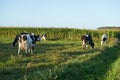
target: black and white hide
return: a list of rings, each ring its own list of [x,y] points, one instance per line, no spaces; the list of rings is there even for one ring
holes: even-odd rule
[[[89,44],[92,48],[93,50],[94,48],[94,43],[92,37],[89,35],[83,35],[81,36],[82,44],[83,49],[87,49],[87,48]]]
[[[46,41],[47,35],[48,34],[42,34],[41,36],[41,40]]]
[[[20,34],[16,35],[16,36],[12,44],[13,47],[15,47],[15,45],[18,41],[18,56],[20,54],[20,50],[24,50],[26,54],[26,55],[30,55],[33,54],[33,51],[36,44],[36,41],[40,41],[41,40],[39,36],[40,35],[35,35],[24,33]]]
[[[107,39],[108,39],[106,34],[103,34],[101,38],[101,46],[105,43],[107,43]]]

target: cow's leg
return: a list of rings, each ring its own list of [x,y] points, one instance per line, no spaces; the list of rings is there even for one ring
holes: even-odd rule
[[[25,49],[26,56],[28,56],[28,51],[29,53],[27,46]]]
[[[31,49],[28,49],[27,52],[26,56],[30,56],[31,54]]]
[[[33,53],[33,49],[31,49],[31,56]]]
[[[26,55],[28,52],[28,50],[26,48],[25,51]]]
[[[18,50],[18,56],[20,54],[21,44],[22,43],[19,43]]]
[[[101,46],[102,46],[104,42],[102,40],[101,42]]]
[[[32,48],[30,48],[29,51],[29,55],[30,57],[33,53]]]
[[[88,40],[85,44],[85,49],[88,49],[89,42]]]
[[[86,44],[86,48],[84,49],[88,49],[88,44]]]
[[[83,49],[86,49],[86,44],[84,40],[83,39],[82,44]]]
[[[107,40],[105,40],[105,44],[107,44]]]
[[[20,53],[20,48],[18,48],[18,56]]]
[[[34,51],[34,46],[32,46],[32,50]]]

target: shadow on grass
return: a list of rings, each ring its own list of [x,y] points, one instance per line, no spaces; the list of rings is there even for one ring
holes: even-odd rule
[[[76,44],[72,43],[67,43],[69,44],[65,43],[59,43],[61,44],[57,43],[59,44],[55,43],[51,43],[47,42],[48,43],[43,43],[37,44],[35,47],[37,48],[34,50],[38,51],[35,53],[42,54],[43,54],[47,52],[47,51],[54,50],[64,50],[65,48],[65,46],[72,46]],[[78,46],[77,44],[76,46]]]
[[[9,68],[11,67],[5,68],[7,67],[0,69],[0,80],[24,80],[24,76],[25,72],[24,74],[25,70],[26,69],[16,68],[11,68],[13,67]]]
[[[100,52],[100,54],[82,63],[75,62],[73,63],[65,64],[63,63],[62,65],[56,64],[49,64],[51,63],[35,66],[37,67],[31,67],[27,70],[23,68],[9,67],[9,66],[2,69],[0,69],[0,79],[7,80],[23,80],[25,75],[30,78],[31,75],[35,74],[34,75],[34,77],[32,75],[33,78],[36,77],[40,77],[39,75],[45,74],[48,73],[48,70],[53,69],[54,69],[55,66],[58,66],[58,70],[50,73],[51,74],[43,75],[47,78],[45,79],[44,78],[41,80],[45,80],[47,79],[50,80],[50,78],[49,78],[52,74],[52,78],[51,80],[53,80],[54,77],[56,77],[54,80],[103,80],[106,75],[106,73],[112,63],[114,63],[119,56],[120,55],[119,50],[120,46],[114,46],[112,47],[105,48],[102,52],[101,50],[96,48],[97,49],[85,51],[81,51],[65,52],[59,54],[62,54],[64,56],[69,57],[65,55],[68,54],[70,55],[68,56],[75,56],[72,58],[75,58],[83,54],[87,54],[91,53],[91,54],[98,51]],[[51,47],[58,49],[64,49],[64,45],[71,45],[73,46],[75,44],[50,44],[42,43],[44,44],[39,44],[38,43],[37,48],[42,50],[38,51],[40,50],[35,51],[40,54],[44,53],[49,50],[51,50]],[[0,52],[1,50],[3,54],[2,54],[1,58],[7,56],[9,56],[11,55],[11,53],[15,53],[13,52],[17,50],[14,50],[11,52],[11,44],[6,44],[0,43],[0,46],[3,46],[0,48]],[[36,73],[39,69],[40,70],[40,74]],[[9,55],[6,55],[6,52],[8,48],[8,54]],[[7,49],[4,50],[4,48],[7,48]],[[5,56],[2,55],[4,54]],[[57,77],[55,76],[57,75]],[[32,80],[31,78],[30,80]],[[60,69],[62,70],[59,70]]]
[[[78,56],[76,55],[88,54],[93,53],[99,51],[101,51],[101,49],[97,48],[93,49],[83,50],[78,51],[68,52],[61,53],[64,54],[68,54],[72,56],[72,55],[76,56],[74,55]]]
[[[101,51],[98,49],[96,49],[96,51],[100,51],[100,54],[95,56],[88,60],[84,62],[80,63],[76,62],[65,64],[63,63],[59,65],[53,64],[51,68],[50,65],[43,66],[45,67],[46,67],[47,71],[43,69],[44,70],[40,69],[42,66],[37,66],[36,70],[32,68],[29,70],[28,70],[27,74],[28,79],[31,78],[29,79],[34,79],[35,77],[39,77],[43,79],[44,80],[48,80],[46,79],[51,80],[49,79],[54,80],[104,80],[106,76],[107,72],[111,65],[113,63],[117,60],[120,54],[119,51],[120,46],[115,46],[111,47],[107,47]],[[91,51],[87,53],[83,53],[81,54],[78,52],[70,52],[66,53],[69,54],[71,56],[76,56],[84,54],[89,54],[89,53],[93,54],[91,53],[92,49]],[[43,77],[39,75],[44,74],[44,77]],[[32,74],[34,74],[36,75],[31,77]],[[49,72],[50,69],[53,72]],[[46,73],[48,74],[45,74]]]
[[[53,41],[57,41],[62,39],[57,38],[55,39],[48,39],[46,40]]]
[[[76,62],[67,64],[65,69],[63,70],[65,70],[63,74],[62,72],[58,78],[58,80],[63,80],[61,79],[68,80],[104,80],[104,79],[106,76],[107,72],[111,65],[113,63],[117,60],[120,54],[119,51],[120,46],[112,46],[114,47],[107,48],[106,47],[104,51],[100,51],[102,52],[98,55],[94,57],[89,60],[82,63],[78,63]],[[77,55],[79,54],[77,53],[76,53]],[[71,52],[70,54],[72,54]]]
[[[0,41],[0,61],[4,61],[9,60],[7,59],[11,56],[9,55],[17,55],[17,51],[18,47],[12,48],[12,44],[8,43],[1,43]]]

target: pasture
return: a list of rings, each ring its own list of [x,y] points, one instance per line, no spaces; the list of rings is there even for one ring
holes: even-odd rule
[[[81,41],[78,39],[75,40],[71,39],[48,39],[47,41],[37,42],[37,45],[35,46],[35,50],[33,55],[29,57],[26,57],[25,55],[25,51],[21,52],[20,56],[17,55],[17,51],[18,47],[12,48],[11,45],[14,36],[10,36],[12,37],[1,37],[0,42],[0,80],[119,80],[120,78],[120,69],[119,64],[120,66],[120,45],[115,44],[114,38],[109,39],[109,44],[105,44],[105,45],[101,47],[99,39],[95,38],[94,39],[95,45],[95,49],[91,49],[90,46],[87,50],[83,50],[81,46]],[[49,36],[53,36],[51,35],[49,34]]]

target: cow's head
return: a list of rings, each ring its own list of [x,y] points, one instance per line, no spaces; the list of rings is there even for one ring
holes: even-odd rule
[[[94,43],[92,42],[91,41],[90,45],[92,48],[93,50],[94,48]]]
[[[81,38],[81,40],[85,42],[86,44],[87,40],[87,37],[84,35],[82,35]]]
[[[41,39],[39,35],[34,35],[35,39],[35,41],[41,41]]]
[[[46,39],[47,35],[48,34],[41,34],[43,35],[40,37],[45,37]]]
[[[88,38],[84,35],[81,36],[82,45],[83,49],[86,49],[87,39]]]
[[[46,34],[42,34],[41,36],[41,40],[44,40],[45,42],[47,35]]]

